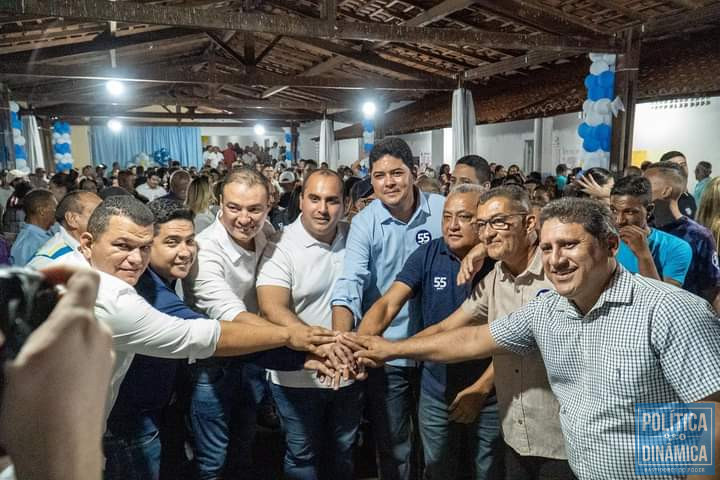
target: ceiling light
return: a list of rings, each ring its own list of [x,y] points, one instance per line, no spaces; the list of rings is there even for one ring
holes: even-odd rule
[[[115,80],[109,80],[106,84],[106,88],[112,96],[119,96],[123,94],[125,90],[125,85],[121,81]]]
[[[366,101],[362,106],[362,111],[365,118],[373,118],[377,110],[375,103],[371,101]]]
[[[261,136],[265,134],[265,127],[261,124],[256,124],[254,128],[254,131],[256,135]]]
[[[114,133],[118,133],[122,130],[123,126],[123,124],[117,119],[112,118],[114,119],[110,119],[107,123],[107,127]]]

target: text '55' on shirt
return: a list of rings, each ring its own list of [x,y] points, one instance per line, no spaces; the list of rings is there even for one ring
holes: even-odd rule
[[[411,219],[406,223],[394,218],[378,198],[353,218],[347,242],[343,271],[334,288],[332,299],[332,306],[343,306],[351,310],[357,323],[362,318],[365,312],[388,290],[410,255],[417,247],[442,236],[441,225],[443,209],[445,198],[439,195],[420,192],[417,188],[415,192],[418,197],[417,207]],[[418,332],[421,321],[418,300],[412,300],[403,307],[383,334],[385,338],[393,340],[408,338]],[[387,362],[396,366],[413,365],[414,361],[403,359]]]

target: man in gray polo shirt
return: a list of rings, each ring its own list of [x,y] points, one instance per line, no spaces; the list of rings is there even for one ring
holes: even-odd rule
[[[560,403],[560,416],[571,468],[580,479],[619,479],[635,477],[635,403],[683,403],[720,400],[720,322],[708,302],[674,286],[627,272],[614,258],[619,241],[609,208],[590,199],[565,198],[551,203],[543,209],[540,247],[544,269],[556,290],[540,296],[524,307],[487,325],[460,328],[427,337],[391,342],[379,337],[356,338],[366,348],[355,354],[374,362],[392,358],[411,358],[444,362],[456,362],[504,351],[526,354],[539,349],[543,355],[550,383]],[[657,475],[644,478],[686,478]]]

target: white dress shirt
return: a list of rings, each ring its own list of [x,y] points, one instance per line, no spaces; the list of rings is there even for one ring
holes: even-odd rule
[[[331,299],[335,283],[342,273],[346,239],[349,225],[343,222],[338,225],[338,231],[331,245],[319,241],[309,234],[301,222],[302,215],[290,225],[285,228],[275,243],[268,244],[258,272],[257,286],[279,286],[290,290],[292,307],[299,318],[308,325],[315,325],[332,329]],[[271,381],[278,385],[297,388],[331,388],[319,382],[314,372],[302,370],[288,372],[270,370]],[[349,385],[353,382],[343,382],[341,386]]]
[[[238,313],[247,312],[255,313],[258,311],[255,281],[257,266],[267,243],[267,237],[273,233],[272,226],[267,222],[255,237],[255,251],[248,251],[234,241],[218,218],[197,236],[198,254],[192,273],[185,279],[183,286],[187,303],[206,313],[207,317],[231,321]]]
[[[220,335],[220,324],[215,320],[204,319],[186,320],[170,316],[155,309],[127,283],[107,273],[100,272],[100,283],[94,310],[97,319],[106,323],[112,331],[116,360],[112,375],[106,415],[110,412],[115,401],[122,381],[136,353],[163,358],[187,358],[191,361],[209,357],[214,354]]]

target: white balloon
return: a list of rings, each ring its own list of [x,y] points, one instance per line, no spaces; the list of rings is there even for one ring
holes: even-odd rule
[[[587,116],[586,115],[585,123],[593,127],[601,124],[603,120],[602,115],[601,115],[596,112],[592,111],[593,112],[589,112]]]
[[[604,59],[604,54],[600,53],[589,53],[589,55],[588,55],[592,63],[593,62],[600,61]]]
[[[12,129],[13,137],[17,137],[22,135],[22,133],[20,129],[16,129],[14,128]]]
[[[69,133],[65,133],[61,135],[61,137],[67,140],[70,140],[71,137]]]
[[[19,104],[13,101],[10,101],[9,103],[9,107],[11,111],[16,113],[18,112],[20,108]]]
[[[17,137],[14,139],[14,143],[15,145],[24,146],[26,142],[26,141],[24,137],[20,136],[21,137]]]
[[[583,106],[582,109],[584,114],[586,115],[592,111],[593,111],[594,102],[593,101],[588,99],[583,102]]]
[[[53,132],[52,134],[52,138],[55,140],[59,139],[61,136],[61,134],[56,132]]]
[[[606,62],[602,61],[596,61],[591,64],[590,69],[590,73],[594,75],[599,75],[603,72],[609,70],[609,66]]]
[[[610,99],[606,98],[601,98],[595,102],[594,107],[594,111],[602,115],[607,115],[610,111],[610,103],[611,105]]]
[[[614,54],[604,54],[602,60],[610,66],[614,66],[616,62],[616,55]]]
[[[606,114],[602,115],[602,123],[609,125],[612,125],[612,115],[608,113],[609,114]]]
[[[63,158],[63,155],[58,153],[55,153],[54,156],[54,160],[57,162],[61,162]]]
[[[70,162],[72,161],[72,157],[71,153],[65,153],[67,154],[63,154],[63,160],[66,162]]]

